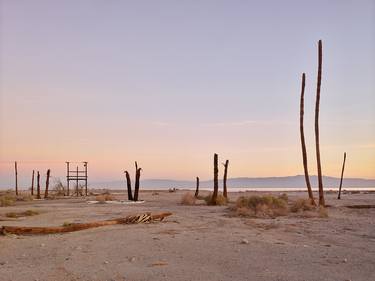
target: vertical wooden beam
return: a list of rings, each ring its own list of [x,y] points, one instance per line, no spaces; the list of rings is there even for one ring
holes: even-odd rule
[[[46,181],[46,186],[45,191],[44,198],[48,198],[49,183],[50,175],[50,169],[47,170]]]
[[[18,174],[17,161],[15,161],[15,192],[17,196],[18,194]]]
[[[89,162],[84,162],[85,172],[85,194],[87,197],[88,193],[87,182],[88,177],[87,172],[87,163]]]
[[[69,167],[70,165],[69,164],[71,163],[67,162],[66,161],[67,167],[67,196],[71,195],[68,193],[70,193],[69,188],[70,179],[69,176],[70,170],[69,172],[70,167]]]
[[[33,169],[32,174],[32,178],[31,191],[31,195],[34,195],[34,178],[35,172]]]
[[[78,165],[76,168],[76,196],[78,197],[79,196],[78,192],[79,186],[79,179],[78,181],[79,174]]]
[[[301,89],[300,106],[300,134],[302,150],[303,162],[304,171],[306,186],[307,186],[308,194],[310,201],[314,206],[316,205],[313,194],[311,186],[310,181],[308,170],[307,157],[306,147],[304,133],[304,102],[305,82],[305,73],[303,73],[302,76],[302,85]]]
[[[40,174],[38,170],[37,172],[37,199],[41,199],[40,190]]]
[[[199,177],[196,177],[196,185],[195,196],[197,199],[199,192]]]
[[[343,180],[344,171],[345,167],[346,157],[346,152],[344,152],[344,156],[342,168],[341,175],[340,183],[339,188],[338,199],[341,199],[341,191]]]
[[[228,198],[227,193],[227,174],[229,162],[229,160],[225,160],[227,161],[224,164],[223,162],[224,167],[224,171],[223,184],[223,196],[226,198]]]
[[[315,117],[315,133],[316,151],[317,167],[318,175],[319,197],[319,205],[321,206],[325,206],[324,192],[323,187],[322,172],[321,165],[320,152],[319,129],[319,117],[320,95],[321,88],[322,66],[322,42],[323,41],[319,40],[318,45],[318,65],[317,88],[316,94]]]
[[[129,201],[133,201],[132,189],[131,185],[131,181],[130,176],[128,172],[129,171],[125,171],[127,183],[127,187],[128,199]]]
[[[218,166],[218,154],[215,153],[214,156],[214,189],[213,194],[211,200],[211,204],[216,205],[216,202],[218,194],[218,171],[219,173]]]

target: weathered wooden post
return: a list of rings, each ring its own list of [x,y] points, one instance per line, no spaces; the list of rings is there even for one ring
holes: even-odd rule
[[[320,95],[321,86],[322,66],[322,42],[323,41],[319,40],[318,45],[318,65],[317,88],[316,96],[315,115],[315,133],[316,151],[317,167],[318,175],[319,197],[319,205],[321,206],[325,206],[324,194],[323,185],[322,174],[321,163],[320,154],[319,131],[319,117]]]
[[[216,202],[218,194],[218,171],[219,173],[218,166],[218,154],[215,153],[214,156],[214,189],[213,194],[211,200],[211,204],[216,205]]]
[[[17,161],[15,161],[15,192],[17,196],[18,194],[18,172],[17,165]]]
[[[44,198],[48,198],[49,181],[50,177],[50,169],[47,170],[46,181],[46,186],[45,191]]]
[[[308,170],[307,157],[305,141],[304,132],[304,102],[305,82],[305,73],[303,73],[302,76],[302,85],[301,89],[300,106],[300,134],[302,150],[303,161],[305,180],[306,184],[310,201],[314,206],[316,205],[311,187]]]
[[[87,163],[89,162],[83,162],[84,164],[85,171],[84,169],[85,175],[85,196],[89,195],[88,194],[88,190],[87,177],[88,179],[87,170]]]
[[[32,178],[31,191],[31,195],[34,195],[34,176],[35,172],[33,169],[32,174]]]
[[[227,193],[227,174],[229,162],[229,160],[225,160],[227,161],[224,164],[223,162],[224,167],[224,171],[223,184],[223,196],[226,198],[228,198]]]
[[[346,159],[346,152],[344,152],[344,156],[342,168],[341,175],[340,184],[339,188],[338,199],[341,199],[341,191],[343,179],[345,165]]]
[[[199,192],[199,177],[196,177],[196,186],[195,195],[194,195],[197,199]]]
[[[79,174],[79,170],[77,165],[76,170],[76,195],[78,198],[79,194],[79,178],[78,180]]]
[[[40,174],[38,170],[37,175],[37,199],[41,199],[40,190]]]
[[[67,196],[71,195],[70,194],[70,185],[69,187],[70,179],[69,175],[70,173],[70,162],[66,162],[67,166]]]
[[[129,171],[125,171],[127,183],[127,187],[128,199],[129,201],[133,201],[133,197],[132,193],[131,182],[130,176],[128,172]]]
[[[140,184],[140,173],[142,169],[140,168],[138,168],[137,162],[135,162],[136,170],[135,183],[134,200],[134,201],[138,201],[139,188]]]

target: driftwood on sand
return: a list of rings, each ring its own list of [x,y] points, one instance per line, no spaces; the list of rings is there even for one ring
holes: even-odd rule
[[[146,213],[144,214],[127,216],[122,218],[113,219],[93,222],[87,223],[73,223],[66,225],[62,226],[50,227],[33,227],[11,226],[3,226],[0,230],[0,234],[14,234],[18,235],[27,234],[54,234],[59,233],[72,232],[92,228],[109,225],[122,224],[129,224],[148,223],[156,221],[162,221],[166,217],[173,214],[169,212],[162,212],[164,213],[156,214]]]

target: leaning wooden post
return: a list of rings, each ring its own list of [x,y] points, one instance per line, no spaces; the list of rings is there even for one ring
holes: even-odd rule
[[[228,198],[227,193],[227,174],[229,162],[229,160],[225,160],[227,161],[224,164],[223,162],[224,167],[224,171],[223,184],[223,196],[226,198]]]
[[[305,73],[303,73],[302,76],[302,85],[301,89],[300,106],[300,134],[302,150],[303,162],[305,179],[308,192],[308,194],[310,201],[314,206],[316,205],[311,187],[308,170],[307,157],[305,141],[304,132],[304,102],[305,82]]]
[[[139,188],[140,182],[140,174],[142,169],[140,167],[139,169],[136,161],[135,163],[136,169],[135,186],[134,197],[134,201],[138,201]]]
[[[341,175],[340,184],[339,188],[338,199],[341,199],[341,191],[343,179],[345,165],[346,159],[346,152],[344,152],[344,156],[342,168]]]
[[[127,187],[128,199],[129,201],[133,201],[133,197],[132,193],[131,182],[130,176],[128,172],[129,171],[125,171],[127,183]]]
[[[44,198],[48,198],[49,181],[50,177],[50,169],[47,170],[46,181],[46,186],[45,191]]]
[[[317,168],[318,174],[319,196],[319,205],[321,206],[325,206],[324,193],[323,186],[322,173],[320,155],[319,131],[319,116],[320,94],[321,87],[322,65],[322,42],[323,41],[319,40],[318,45],[318,65],[317,88],[316,96],[315,115],[315,134],[316,150]]]
[[[195,195],[194,195],[197,199],[199,192],[199,177],[196,177],[196,186]]]
[[[32,178],[31,191],[31,195],[34,195],[34,176],[35,172],[33,169],[32,174]]]
[[[218,166],[218,154],[215,153],[214,156],[214,191],[211,200],[211,204],[216,205],[216,202],[218,194],[218,171],[219,173]]]
[[[18,172],[17,165],[17,161],[15,161],[15,192],[17,196],[18,194]]]
[[[41,199],[40,190],[40,174],[38,170],[37,175],[37,199]]]

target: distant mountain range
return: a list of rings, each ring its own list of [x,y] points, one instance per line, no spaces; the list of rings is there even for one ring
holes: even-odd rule
[[[275,177],[268,177],[252,178],[248,177],[230,178],[227,183],[229,189],[232,188],[302,188],[306,187],[304,175],[295,175],[297,176]],[[196,183],[193,181],[173,180],[167,179],[148,179],[142,180],[141,178],[141,187],[148,189],[189,188],[194,188]],[[343,183],[343,187],[349,187],[353,188],[358,187],[375,187],[375,179],[348,178],[344,178]],[[120,189],[126,189],[126,181],[110,181],[106,182],[90,182],[91,187]],[[335,177],[323,176],[323,182],[325,187],[330,188],[339,186],[340,179]],[[209,188],[213,187],[213,180],[200,181],[200,188]],[[313,188],[318,186],[318,181],[317,176],[311,176],[310,178],[311,184]],[[219,186],[222,186],[222,178],[219,181]]]

